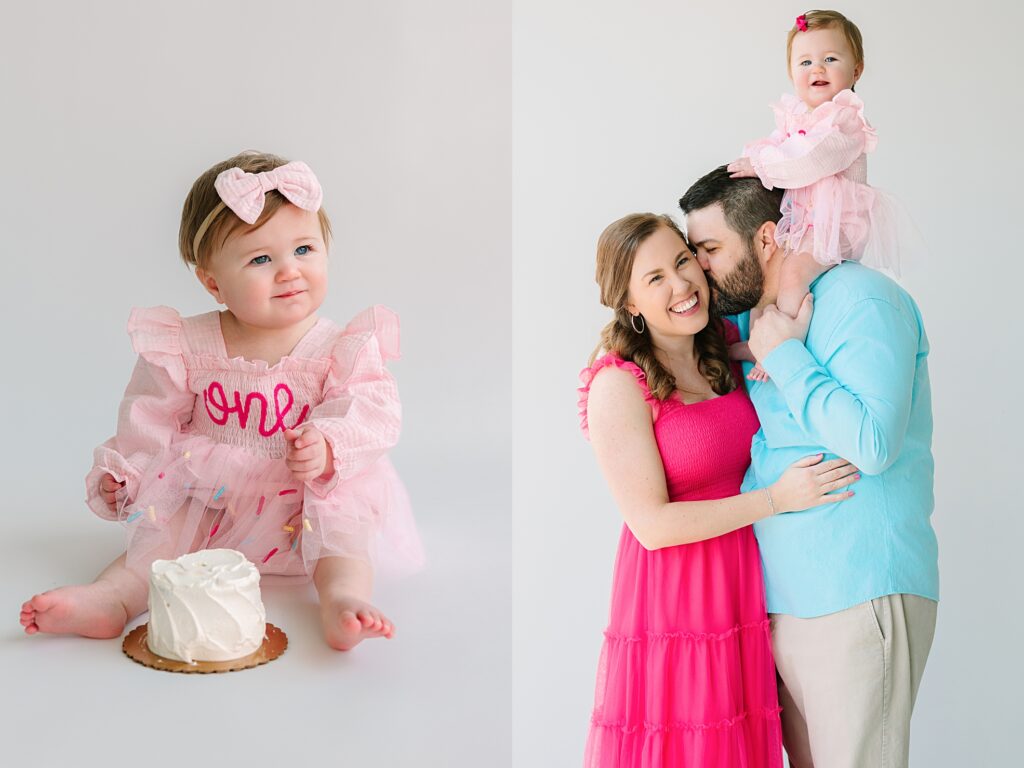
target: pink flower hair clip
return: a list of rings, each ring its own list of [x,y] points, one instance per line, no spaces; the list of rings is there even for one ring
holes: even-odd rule
[[[808,28],[807,22],[805,14],[800,14],[796,19],[796,26],[798,30],[802,32],[807,32]]]

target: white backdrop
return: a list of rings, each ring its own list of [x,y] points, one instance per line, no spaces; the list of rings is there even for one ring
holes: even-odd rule
[[[575,381],[611,313],[600,306],[593,276],[595,243],[604,226],[632,211],[677,212],[676,199],[703,173],[738,156],[744,143],[772,129],[768,104],[786,90],[785,37],[793,18],[808,8],[793,2],[570,2],[519,0],[515,20],[515,553],[516,765],[559,766],[579,764],[587,729],[602,631],[607,618],[613,560],[621,519],[577,425]],[[941,597],[936,638],[919,697],[911,735],[913,766],[1003,766],[1019,762],[1020,639],[1024,624],[1018,588],[1022,506],[1015,482],[1024,417],[1015,390],[1022,368],[1014,329],[1019,325],[1021,161],[1018,47],[1024,11],[1009,2],[902,4],[874,1],[834,5],[858,23],[865,38],[866,70],[857,88],[881,140],[868,172],[871,182],[897,195],[912,213],[931,246],[926,263],[907,265],[902,282],[920,303],[932,345],[930,365],[934,404],[937,506],[933,518],[940,545]]]
[[[108,2],[3,3],[0,223],[8,272],[1,310],[6,430],[2,451],[4,534],[0,546],[4,577],[0,593],[1,733],[9,757],[46,765],[68,764],[88,754],[108,754],[113,764],[172,764],[227,748],[239,764],[268,758],[391,765],[474,765],[482,752],[511,752],[511,377],[511,6],[462,0],[370,2]],[[114,431],[118,403],[135,359],[124,329],[131,306],[171,305],[187,315],[216,308],[176,254],[181,205],[194,178],[214,163],[250,147],[307,161],[320,177],[334,228],[329,296],[320,313],[342,324],[370,303],[386,303],[401,314],[403,359],[393,364],[405,408],[403,437],[392,458],[408,485],[430,561],[425,574],[378,588],[378,603],[398,626],[394,641],[368,643],[346,656],[324,652],[311,591],[265,590],[269,615],[291,635],[292,647],[281,659],[256,671],[199,680],[154,674],[123,659],[118,642],[23,636],[15,618],[19,605],[36,591],[93,577],[121,548],[120,529],[93,517],[82,501],[93,447]],[[167,739],[169,721],[185,724],[178,738]]]

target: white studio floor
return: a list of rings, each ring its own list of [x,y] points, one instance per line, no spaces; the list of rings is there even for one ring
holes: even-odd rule
[[[68,636],[24,635],[18,621],[19,605],[32,594],[64,584],[88,581],[120,551],[120,529],[91,516],[83,506],[79,515],[35,510],[47,524],[32,523],[32,515],[5,510],[9,528],[0,543],[4,577],[0,592],[0,667],[2,715],[0,723],[5,765],[62,766],[100,763],[110,768],[258,764],[416,766],[510,766],[512,758],[511,530],[508,509],[490,509],[463,499],[464,510],[416,508],[429,560],[426,570],[403,581],[379,584],[374,599],[396,624],[395,639],[365,642],[347,655],[330,650],[322,640],[312,586],[269,586],[262,590],[269,620],[289,634],[289,648],[282,657],[264,666],[240,672],[208,675],[163,673],[132,662],[121,651],[121,640],[91,640]]]

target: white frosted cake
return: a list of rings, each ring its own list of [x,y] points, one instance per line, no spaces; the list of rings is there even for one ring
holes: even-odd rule
[[[175,560],[158,560],[153,563],[150,580],[147,644],[152,652],[166,658],[189,662],[233,660],[254,653],[262,644],[266,629],[266,615],[260,593],[260,575],[256,567],[239,552],[228,549],[210,549],[184,555]]]

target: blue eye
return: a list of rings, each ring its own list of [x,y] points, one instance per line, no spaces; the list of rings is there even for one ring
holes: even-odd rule
[[[250,263],[255,264],[264,264],[270,262],[270,257],[267,255],[261,255],[251,259]]]
[[[799,63],[799,66],[808,66],[812,63],[811,62],[810,60],[804,60]]]
[[[838,59],[834,57],[826,57],[825,61],[828,62],[833,62],[838,61]]]
[[[689,261],[689,257],[682,257],[678,260],[676,265],[677,269],[682,266],[683,266]]]
[[[304,245],[297,248],[296,247],[295,254],[300,256],[305,255],[312,250],[311,246]]]

